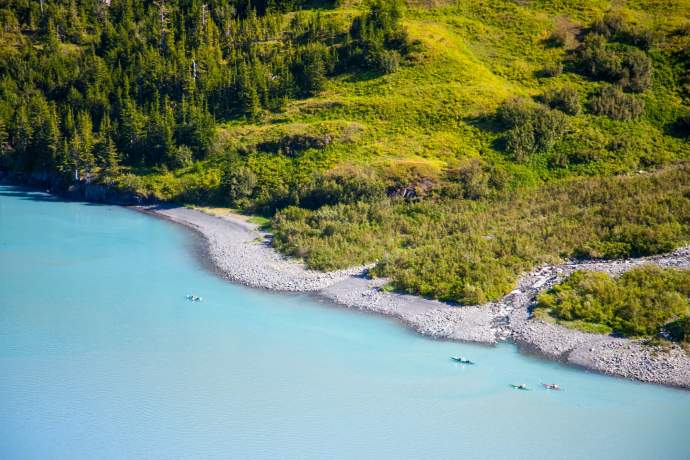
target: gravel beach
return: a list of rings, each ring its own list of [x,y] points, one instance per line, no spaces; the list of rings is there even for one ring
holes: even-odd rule
[[[690,356],[677,345],[668,350],[642,344],[638,341],[577,331],[530,318],[530,309],[537,294],[553,285],[575,270],[598,270],[617,275],[639,265],[652,263],[667,267],[690,268],[690,247],[684,247],[668,255],[609,262],[582,262],[540,267],[520,278],[516,289],[499,301],[476,306],[455,306],[414,296],[385,292],[380,288],[387,280],[366,278],[367,266],[325,273],[306,269],[302,264],[285,258],[270,247],[270,236],[239,216],[229,214],[218,216],[183,207],[158,207],[135,208],[187,226],[201,233],[207,241],[209,257],[220,274],[229,280],[253,287],[281,291],[313,292],[318,297],[343,306],[391,316],[418,332],[436,338],[490,344],[511,339],[524,351],[573,365],[612,375],[653,383],[690,388]]]

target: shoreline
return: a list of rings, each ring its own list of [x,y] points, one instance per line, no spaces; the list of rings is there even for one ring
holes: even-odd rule
[[[299,262],[285,258],[270,246],[270,235],[240,217],[229,214],[221,216],[208,214],[198,210],[170,205],[152,206],[136,206],[130,208],[186,226],[205,238],[207,256],[217,274],[231,281],[252,287],[285,292],[307,292],[322,300],[341,306],[392,317],[416,332],[433,338],[490,345],[505,341],[513,341],[520,351],[600,373],[645,382],[690,389],[690,356],[677,345],[665,352],[659,347],[643,345],[637,340],[588,333],[530,318],[530,309],[537,294],[549,288],[574,271],[587,269],[619,274],[643,264],[653,263],[665,267],[690,268],[690,245],[665,255],[616,261],[588,261],[539,267],[519,278],[517,288],[500,300],[476,306],[456,306],[407,294],[385,292],[380,289],[386,279],[368,279],[365,274],[370,265],[331,272],[321,272],[307,269]]]

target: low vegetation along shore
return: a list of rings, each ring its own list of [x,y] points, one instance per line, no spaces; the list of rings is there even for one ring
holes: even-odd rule
[[[514,340],[523,350],[604,373],[654,383],[690,388],[690,357],[682,347],[673,343],[656,344],[642,339],[617,337],[565,327],[532,312],[536,298],[573,273],[588,270],[616,276],[649,265],[677,269],[690,269],[690,247],[685,247],[667,255],[605,262],[585,262],[545,265],[521,276],[516,289],[497,301],[473,306],[459,306],[388,291],[386,278],[370,279],[367,266],[332,272],[323,272],[311,270],[276,253],[270,245],[270,236],[242,217],[228,213],[213,215],[185,207],[157,206],[139,208],[192,228],[202,234],[208,242],[208,253],[220,274],[233,281],[255,287],[287,291],[309,291],[324,299],[347,307],[370,311],[394,317],[420,333],[438,338],[492,344],[504,340]]]
[[[10,0],[0,4],[0,175],[90,200],[134,204],[172,203],[236,209],[271,221],[271,248],[253,226],[229,217],[213,218],[181,208],[158,209],[158,213],[196,228],[208,238],[212,260],[226,276],[249,285],[290,291],[307,290],[344,305],[391,314],[428,335],[489,343],[509,338],[538,353],[594,369],[643,380],[686,386],[690,374],[679,336],[686,327],[686,289],[668,281],[676,275],[653,275],[660,290],[633,274],[609,281],[596,274],[565,278],[570,272],[593,267],[615,274],[644,262],[687,265],[687,251],[657,258],[690,244],[690,2],[609,1],[301,0],[193,0],[182,2],[107,1],[37,2]],[[634,287],[648,300],[660,295],[664,304],[649,303],[653,318],[629,309],[635,302],[624,294]],[[611,260],[604,264],[565,264],[565,260]],[[563,278],[564,284],[535,300],[537,295]],[[283,255],[302,261],[305,267],[284,260]],[[640,343],[660,339],[665,347]]]

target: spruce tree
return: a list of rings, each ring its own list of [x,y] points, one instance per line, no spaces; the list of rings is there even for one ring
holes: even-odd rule
[[[92,172],[96,165],[94,154],[94,149],[95,141],[93,133],[93,126],[91,118],[88,112],[83,111],[79,113],[77,120],[77,134],[74,139],[77,139],[76,148],[76,152],[80,168],[86,173]]]
[[[251,68],[244,62],[240,62],[237,89],[237,95],[240,105],[242,113],[249,117],[251,119],[256,119],[260,114],[261,109],[258,94],[250,73]]]

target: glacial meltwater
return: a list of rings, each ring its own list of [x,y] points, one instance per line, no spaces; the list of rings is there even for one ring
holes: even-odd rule
[[[214,275],[199,256],[200,237],[177,225],[120,207],[65,202],[45,194],[12,187],[0,187],[0,459],[7,459],[568,459],[690,459],[690,392],[597,375],[519,353],[512,344],[489,347],[432,340],[408,331],[393,320],[319,303],[308,295],[275,294],[234,285]],[[477,363],[474,367],[455,364],[448,357],[463,354]],[[544,391],[541,382],[558,382],[565,391]],[[513,390],[512,383],[527,383],[532,391]],[[184,297],[192,293],[203,297],[203,302],[190,302]]]

